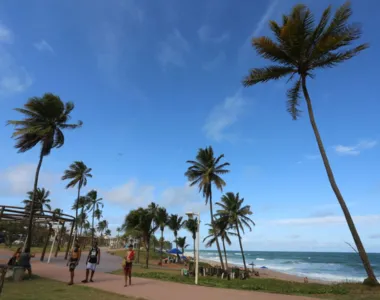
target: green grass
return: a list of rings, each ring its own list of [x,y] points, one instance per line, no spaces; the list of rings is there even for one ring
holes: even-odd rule
[[[87,300],[136,300],[136,298],[127,297],[120,295],[114,294],[91,288],[80,286],[68,286],[67,284],[51,280],[39,278],[35,278],[32,280],[27,280],[20,283],[16,283],[8,281],[4,283],[2,298],[9,300],[20,300],[24,299],[33,300],[70,300],[74,299]]]
[[[199,277],[199,284],[203,286],[243,290],[259,291],[273,293],[299,295],[313,297],[321,299],[340,300],[380,300],[380,288],[372,288],[364,286],[360,284],[345,284],[347,283],[336,285],[313,284],[311,283],[307,284],[266,278],[252,278],[245,280],[236,279],[232,280],[221,279],[213,277]],[[147,269],[135,265],[132,270],[135,277],[139,277],[188,284],[194,284],[194,278],[181,276],[179,270],[151,268]],[[120,270],[112,273],[117,274],[123,274]]]

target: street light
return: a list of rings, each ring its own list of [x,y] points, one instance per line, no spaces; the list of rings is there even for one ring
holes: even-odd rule
[[[187,215],[189,219],[193,219],[195,215],[196,217],[197,215],[197,223],[196,242],[196,247],[195,245],[196,254],[194,260],[195,258],[195,282],[196,286],[198,283],[199,265],[199,237],[200,219],[200,215],[199,213],[189,212],[185,214]]]

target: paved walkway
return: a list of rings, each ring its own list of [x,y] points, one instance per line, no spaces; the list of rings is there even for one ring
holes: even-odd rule
[[[224,299],[228,300],[232,299],[247,300],[315,300],[315,298],[293,296],[246,291],[205,287],[182,284],[141,278],[133,278],[133,286],[124,287],[124,278],[118,275],[114,275],[102,272],[96,272],[94,279],[94,283],[87,284],[87,286],[106,291],[123,295],[150,300],[170,300],[174,299],[189,300],[217,300]],[[64,282],[67,282],[69,278],[68,268],[62,266],[63,262],[59,262],[48,264],[35,261],[32,263],[33,269],[33,273],[42,277]],[[85,273],[81,266],[76,272],[75,284],[79,284],[84,277]],[[102,261],[103,264],[114,259],[112,255],[106,254],[104,250]]]

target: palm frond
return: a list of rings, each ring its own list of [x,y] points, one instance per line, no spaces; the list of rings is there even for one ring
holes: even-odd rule
[[[292,67],[280,66],[269,66],[271,67],[257,68],[251,70],[249,75],[243,80],[243,85],[245,86],[249,86],[254,85],[258,83],[267,82],[271,80],[277,80],[293,73],[297,73],[297,70]]]
[[[301,113],[301,110],[299,109],[300,103],[299,103],[301,96],[301,78],[299,78],[295,83],[295,84],[292,88],[288,90],[287,95],[288,99],[287,104],[287,110],[291,115],[293,119],[293,120],[297,120]]]

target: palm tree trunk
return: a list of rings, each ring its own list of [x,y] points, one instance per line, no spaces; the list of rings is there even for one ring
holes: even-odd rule
[[[239,228],[238,222],[235,223],[235,224],[238,236],[238,238],[240,246],[242,256],[243,260],[243,261],[245,272],[247,272],[247,268],[245,258],[243,247],[241,240],[241,238]]]
[[[137,258],[137,263],[140,263],[140,256],[141,242],[141,236],[138,241],[138,245]]]
[[[146,268],[149,268],[149,260],[150,244],[150,239],[147,239],[146,246]]]
[[[226,239],[222,238],[222,242],[224,253],[225,258],[225,262],[226,270],[228,270],[228,263],[225,244],[225,240]]]
[[[84,223],[83,216],[84,210],[84,206],[83,208],[82,206],[80,215],[81,217],[80,232],[80,236],[82,236],[82,232]]]
[[[30,205],[30,213],[28,226],[27,239],[25,245],[24,250],[31,247],[32,235],[33,224],[34,206],[36,199],[38,184],[39,175],[43,159],[43,153],[41,148],[41,150],[39,160],[36,171],[35,176],[34,184],[32,201]]]
[[[311,101],[306,85],[306,78],[304,75],[302,78],[302,86],[303,92],[307,105],[310,122],[314,132],[315,136],[319,149],[326,171],[330,184],[340,205],[357,248],[360,257],[362,261],[363,265],[368,277],[364,282],[365,283],[371,285],[377,285],[379,284],[374,273],[367,254],[358,233],[355,225],[348,208],[340,191],[338,187],[326,153],[319,131],[317,127],[315,119]]]
[[[160,259],[161,265],[162,267],[163,255],[163,248],[164,236],[163,238],[164,229],[161,229],[161,234],[160,249]]]
[[[217,235],[217,231],[215,227],[214,216],[213,212],[212,197],[212,193],[211,186],[210,184],[208,188],[209,192],[209,196],[210,212],[211,222],[214,234],[218,252],[221,264],[222,269],[225,270],[225,268],[222,255],[218,237]]]
[[[75,241],[77,237],[78,221],[78,206],[79,202],[80,194],[81,185],[79,184],[78,183],[78,188],[77,203],[75,213],[75,230],[74,241]]]
[[[92,227],[91,231],[92,229],[91,238],[91,244],[93,244],[94,238],[94,232],[95,234],[94,230],[94,226],[95,212],[95,204],[93,208],[92,219]]]

